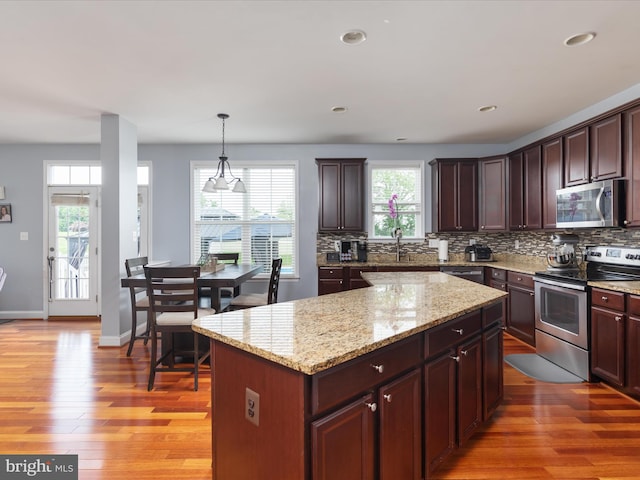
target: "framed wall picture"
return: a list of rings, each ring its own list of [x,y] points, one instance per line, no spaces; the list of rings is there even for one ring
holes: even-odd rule
[[[8,223],[12,222],[12,213],[11,204],[0,204],[0,223]]]

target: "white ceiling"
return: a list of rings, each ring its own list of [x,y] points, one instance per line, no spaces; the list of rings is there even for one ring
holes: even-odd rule
[[[118,114],[137,126],[139,143],[218,143],[222,134],[217,112],[227,112],[226,139],[229,143],[395,143],[397,137],[407,137],[406,143],[508,143],[640,83],[640,1],[466,1],[169,1],[4,1],[0,2],[0,143],[95,143],[100,141],[100,114]],[[587,31],[597,32],[594,42],[570,49],[562,44],[568,36]],[[369,38],[359,46],[341,44],[339,36],[350,29],[363,29]],[[478,113],[478,106],[498,104],[495,112]],[[347,114],[331,113],[332,106],[347,106]]]

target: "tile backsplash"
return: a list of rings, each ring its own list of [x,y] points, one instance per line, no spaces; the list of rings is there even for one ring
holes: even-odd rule
[[[429,248],[429,239],[448,240],[450,254],[464,253],[465,247],[469,245],[470,240],[475,240],[477,244],[487,245],[495,254],[514,254],[545,257],[551,246],[550,237],[553,232],[574,233],[580,238],[579,246],[582,250],[586,245],[601,245],[624,246],[640,248],[640,229],[610,228],[595,228],[593,229],[576,229],[570,230],[492,233],[471,232],[463,233],[428,233],[423,242],[407,241],[401,241],[401,249],[403,253],[414,254],[430,254],[437,253],[437,248]],[[334,251],[334,241],[339,240],[366,240],[366,235],[348,234],[317,234],[317,254]],[[368,251],[373,254],[390,254],[395,253],[395,242],[390,238],[388,242],[377,241],[368,243]]]

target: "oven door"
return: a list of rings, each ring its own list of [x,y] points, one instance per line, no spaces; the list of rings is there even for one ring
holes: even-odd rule
[[[558,285],[535,280],[535,325],[537,329],[582,348],[588,351],[588,299],[586,290],[581,287]]]

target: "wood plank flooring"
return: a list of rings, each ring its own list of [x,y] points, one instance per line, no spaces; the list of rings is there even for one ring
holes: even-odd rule
[[[79,454],[79,479],[202,480],[211,479],[210,398],[210,380],[206,371],[201,375],[199,392],[193,392],[192,376],[182,373],[158,374],[154,392],[146,391],[148,348],[137,342],[131,359],[126,357],[126,348],[98,348],[99,322],[19,320],[0,325],[0,453]],[[505,364],[505,400],[491,421],[435,473],[435,479],[563,479],[640,479],[640,404],[604,386],[591,384],[567,385],[548,384],[532,380]],[[531,352],[529,347],[506,335],[505,354]]]

